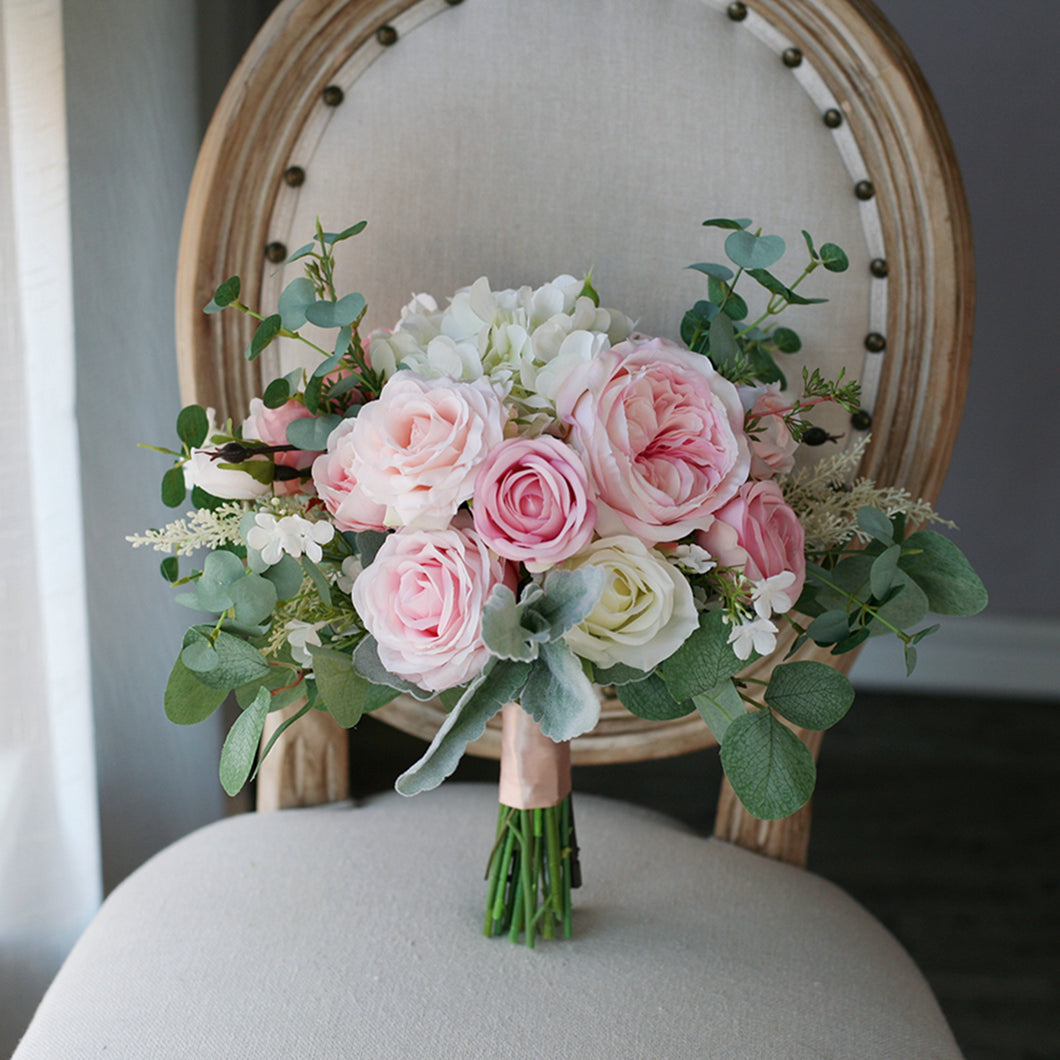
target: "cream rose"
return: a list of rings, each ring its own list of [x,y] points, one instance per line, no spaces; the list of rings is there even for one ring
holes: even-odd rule
[[[600,601],[587,618],[563,635],[567,645],[578,655],[603,668],[622,663],[648,672],[672,654],[697,627],[698,617],[689,583],[661,554],[630,534],[600,539],[564,565],[572,570],[587,566],[603,566],[608,574]]]

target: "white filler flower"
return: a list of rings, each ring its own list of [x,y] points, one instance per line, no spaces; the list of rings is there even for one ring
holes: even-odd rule
[[[757,615],[766,620],[773,614],[783,614],[790,610],[794,603],[788,591],[796,579],[794,572],[784,571],[754,583],[752,598]]]
[[[759,617],[752,619],[747,619],[731,630],[727,642],[733,646],[734,653],[741,661],[750,658],[752,650],[763,656],[775,651],[777,627],[766,618]]]
[[[260,552],[264,562],[270,566],[276,564],[284,552],[297,559],[304,554],[313,562],[319,562],[323,556],[321,546],[331,541],[334,535],[334,525],[325,521],[314,522],[297,515],[288,515],[278,519],[269,513],[258,513],[255,517],[255,525],[247,532],[246,541],[249,547]]]

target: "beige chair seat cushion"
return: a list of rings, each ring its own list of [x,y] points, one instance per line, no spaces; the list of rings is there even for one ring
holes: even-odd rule
[[[926,983],[896,940],[846,894],[819,877],[714,840],[705,840],[652,813],[600,797],[574,796],[586,885],[576,893],[575,939],[539,944],[535,951],[481,935],[483,871],[497,817],[494,787],[452,784],[410,801],[388,794],[356,808],[346,804],[230,818],[197,831],[156,856],[116,889],[62,968],[16,1053],[16,1059],[85,1057],[308,1058],[718,1058],[722,1060],[851,1060],[957,1058],[961,1055]]]

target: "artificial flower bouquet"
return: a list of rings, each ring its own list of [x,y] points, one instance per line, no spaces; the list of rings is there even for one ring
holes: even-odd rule
[[[171,553],[161,566],[182,605],[212,617],[189,628],[165,692],[166,712],[178,724],[204,720],[233,691],[241,709],[221,752],[220,779],[229,794],[241,789],[271,745],[260,746],[267,714],[284,707],[297,707],[272,738],[310,710],[326,710],[346,728],[400,694],[440,699],[449,713],[425,755],[395,783],[406,796],[438,786],[495,714],[504,710],[499,825],[488,874],[486,932],[526,939],[571,934],[570,888],[578,883],[570,797],[569,741],[595,727],[605,686],[635,715],[659,721],[698,712],[717,738],[724,770],[748,812],[763,819],[787,816],[807,802],[816,779],[813,756],[791,728],[824,729],[841,719],[854,695],[842,673],[795,653],[807,640],[845,653],[877,633],[896,634],[912,667],[928,613],[972,614],[986,604],[982,584],[954,544],[924,525],[937,519],[928,504],[856,477],[858,445],[795,468],[798,449],[837,441],[811,422],[814,407],[827,401],[857,411],[858,385],[804,370],[800,386],[790,386],[780,362],[802,345],[796,333],[775,320],[786,307],[821,301],[798,290],[816,270],[841,272],[848,264],[841,248],[805,237],[807,262],[790,284],[771,271],[787,250],[783,241],[738,218],[703,222],[724,232],[728,264],[696,263],[708,290],[679,323],[682,343],[640,334],[624,312],[602,308],[590,279],[562,275],[538,288],[495,291],[483,277],[441,306],[426,294],[415,297],[392,330],[360,334],[366,300],[334,289],[335,250],[365,226],[317,235],[287,260],[304,262],[306,273],[285,286],[276,313],[261,317],[240,301],[238,277],[223,282],[205,311],[237,310],[260,320],[245,355],[253,359],[277,337],[299,340],[319,352],[320,364],[271,381],[240,425],[216,422],[212,411],[189,405],[177,418],[178,450],[161,486],[165,504],[182,507],[190,487],[194,512],[129,540]],[[775,652],[783,623],[795,629],[794,647],[763,683],[742,673],[749,663]],[[765,306],[754,320],[736,284],[745,277],[765,290]],[[181,570],[178,557],[201,554],[194,569]],[[319,344],[320,328],[336,330],[335,343]]]

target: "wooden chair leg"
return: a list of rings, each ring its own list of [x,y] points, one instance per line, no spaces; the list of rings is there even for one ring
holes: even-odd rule
[[[312,710],[281,735],[262,764],[257,777],[256,810],[263,811],[314,805],[343,800],[349,796],[349,771],[348,734],[326,711]],[[300,708],[296,704],[269,715],[263,735],[263,746],[283,721]]]
[[[714,833],[715,837],[737,844],[755,852],[800,867],[806,867],[810,829],[812,800],[793,815],[780,820],[764,821],[753,817],[740,803],[726,777],[722,783],[716,815]],[[796,730],[817,759],[822,733]]]

